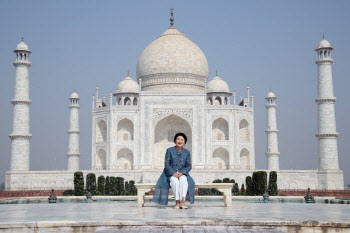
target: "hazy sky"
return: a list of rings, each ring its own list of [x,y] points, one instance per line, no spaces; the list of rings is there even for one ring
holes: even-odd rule
[[[1,115],[0,128],[0,182],[4,182],[5,173],[10,167],[10,140],[8,136],[12,130],[12,99],[14,95],[15,68],[12,64],[15,58],[13,51],[23,36],[31,51],[30,86],[30,97],[32,101],[30,112],[32,138],[30,164],[31,170],[66,170],[67,158],[69,118],[69,96],[75,88],[80,97],[80,152],[80,169],[89,169],[91,165],[91,101],[96,85],[100,86],[100,95],[108,97],[110,92],[115,92],[117,85],[126,75],[129,68],[131,77],[135,79],[137,60],[144,48],[169,27],[170,7],[174,6],[175,27],[187,36],[203,50],[209,62],[209,79],[213,78],[217,68],[220,77],[227,81],[231,91],[235,90],[238,96],[246,96],[246,85],[250,85],[252,93],[255,97],[255,145],[256,169],[266,169],[266,145],[265,124],[266,118],[265,97],[270,87],[277,97],[277,121],[281,169],[318,169],[317,144],[317,106],[314,100],[317,96],[317,67],[315,63],[317,56],[314,50],[322,39],[323,32],[334,48],[333,56],[334,60],[333,71],[334,91],[337,101],[335,106],[337,125],[340,168],[344,171],[345,185],[350,184],[350,142],[350,127],[348,121],[350,113],[350,91],[349,71],[350,39],[350,1],[173,1],[38,1],[0,1],[0,75],[1,79],[0,102]]]

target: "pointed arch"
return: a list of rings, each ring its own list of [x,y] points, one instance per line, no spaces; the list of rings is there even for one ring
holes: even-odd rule
[[[135,97],[133,101],[133,105],[138,105],[138,99]]]
[[[222,105],[222,101],[221,97],[217,96],[214,101],[214,105]]]
[[[96,161],[96,170],[106,170],[106,151],[104,149],[100,149],[97,154]]]
[[[209,97],[207,103],[207,104],[212,105],[213,105],[213,102],[212,97]]]
[[[124,100],[124,105],[131,105],[131,99],[128,97],[127,96]]]
[[[227,150],[221,147],[219,147],[213,151],[212,158],[212,165],[213,169],[224,170],[230,169],[229,168],[229,154]]]
[[[245,148],[243,148],[240,153],[240,165],[241,169],[250,169],[250,155],[249,151]]]
[[[248,142],[250,141],[249,136],[249,124],[247,120],[245,119],[244,119],[240,121],[239,126],[239,138],[241,142]]]
[[[221,118],[216,119],[212,124],[212,140],[229,140],[229,127],[228,122],[224,119],[220,117]]]
[[[130,149],[126,148],[122,148],[122,149],[118,151],[117,156],[117,165],[116,163],[117,170],[133,170],[134,159],[133,158],[133,153]]]
[[[100,120],[97,125],[96,128],[96,141],[97,143],[102,142],[106,142],[107,140],[107,125],[105,121],[104,120]]]
[[[132,121],[126,118],[124,118],[118,122],[117,131],[117,135],[118,141],[133,141],[134,139],[134,125]]]

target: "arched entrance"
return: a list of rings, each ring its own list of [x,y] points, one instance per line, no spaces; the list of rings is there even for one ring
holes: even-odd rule
[[[192,148],[192,132],[190,124],[182,118],[173,114],[164,118],[157,123],[154,129],[154,135],[153,158],[153,163],[154,169],[164,169],[164,163],[165,153],[168,148],[175,145],[173,141],[175,134],[180,132],[184,133],[187,137],[187,142],[184,147],[191,152]]]

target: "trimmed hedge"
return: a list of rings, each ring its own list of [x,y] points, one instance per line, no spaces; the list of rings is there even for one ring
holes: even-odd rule
[[[67,189],[69,190],[65,190],[63,193],[63,196],[74,196],[74,190],[72,189]]]
[[[269,182],[268,189],[268,193],[270,196],[274,196],[278,195],[277,178],[277,172],[275,171],[271,171],[269,175]]]
[[[78,171],[74,173],[74,192],[75,196],[83,196],[84,194],[84,177],[82,172],[80,171]]]
[[[131,180],[130,182],[129,180],[129,187],[130,195],[137,195],[137,190],[135,185],[135,181]]]
[[[111,176],[110,179],[110,195],[115,195],[113,196],[117,195],[117,184],[116,177]]]
[[[106,180],[104,176],[102,175],[98,177],[98,195],[106,195],[105,188]]]
[[[253,183],[252,178],[251,176],[247,176],[245,181],[246,185],[246,195],[248,196],[252,196],[253,194],[252,188],[253,189],[252,185]]]
[[[258,196],[263,195],[267,189],[267,173],[264,171],[256,171],[258,172],[253,172],[252,180],[253,182],[252,187],[253,195]]]
[[[125,179],[121,177],[117,177],[116,180],[116,195],[120,196],[124,196],[125,194],[124,180]]]
[[[238,183],[235,183],[233,187],[233,195],[239,195],[239,190]]]
[[[91,195],[95,195],[97,194],[96,179],[96,175],[93,173],[89,173],[88,175],[87,173],[86,180],[86,190],[89,191],[90,191]]]
[[[105,195],[111,195],[110,192],[110,178],[108,175],[106,178],[105,193]]]
[[[241,189],[241,195],[244,196],[245,196],[245,187],[243,183],[242,182]]]

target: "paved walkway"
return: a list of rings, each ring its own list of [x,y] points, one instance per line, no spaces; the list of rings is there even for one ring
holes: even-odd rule
[[[123,232],[127,230],[133,232],[137,232],[164,231],[164,228],[169,228],[169,232],[275,232],[282,232],[277,230],[251,229],[237,228],[237,226],[242,226],[252,223],[267,226],[279,224],[292,224],[304,222],[333,223],[340,223],[350,226],[350,205],[330,204],[277,203],[241,203],[233,202],[233,207],[223,207],[223,202],[197,202],[193,205],[189,205],[190,208],[186,210],[174,209],[172,206],[160,206],[150,202],[146,202],[146,206],[142,208],[136,208],[137,203],[132,201],[117,202],[72,203],[44,204],[26,204],[0,205],[0,231],[5,225],[28,224],[26,225],[40,224],[43,226],[50,223],[73,224],[84,223],[90,225],[94,223],[100,226],[95,232]],[[108,224],[125,226],[116,230],[117,229],[108,226]],[[170,201],[170,205],[174,203]]]

